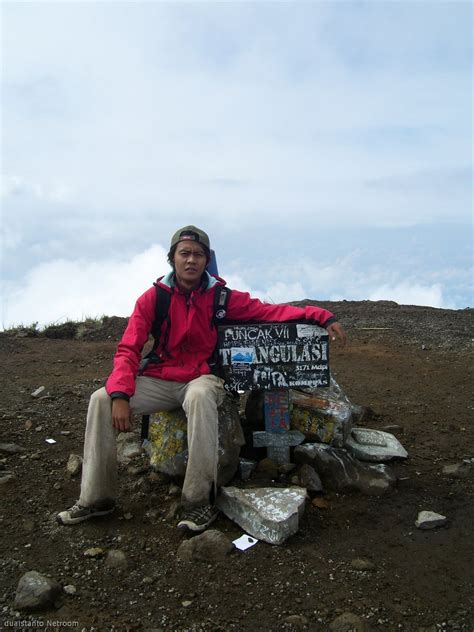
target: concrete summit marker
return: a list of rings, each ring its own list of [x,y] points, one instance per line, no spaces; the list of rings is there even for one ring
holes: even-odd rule
[[[305,438],[304,434],[296,430],[290,432],[289,407],[289,397],[288,390],[283,390],[268,391],[264,392],[264,405],[265,431],[253,431],[253,443],[254,447],[267,447],[267,453],[269,458],[279,465],[290,462],[290,446],[296,446],[303,442]]]

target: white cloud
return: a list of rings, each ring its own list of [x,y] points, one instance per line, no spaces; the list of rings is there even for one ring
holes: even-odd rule
[[[263,299],[272,303],[283,303],[302,299],[306,297],[305,290],[300,282],[292,283],[287,283],[280,281],[278,281],[271,284],[265,292]]]
[[[69,319],[80,320],[86,317],[96,317],[104,315],[129,316],[135,301],[158,277],[169,269],[165,250],[159,246],[154,246],[130,258],[99,261],[63,260],[56,260],[40,265],[29,274],[23,283],[18,285],[9,284],[4,293],[2,321],[3,327],[36,322],[44,325]]]
[[[4,293],[2,324],[3,328],[35,322],[44,325],[69,319],[75,320],[106,315],[129,316],[137,297],[152,285],[154,280],[169,270],[165,248],[155,245],[129,257],[106,259],[100,261],[59,259],[37,266],[19,285],[11,283],[6,286]],[[373,266],[368,270],[357,268],[358,252],[323,266],[315,259],[307,261],[294,261],[291,273],[282,281],[280,268],[261,270],[258,278],[249,279],[250,271],[226,274],[220,265],[220,273],[226,280],[229,287],[248,292],[253,296],[272,303],[282,303],[310,298],[324,304],[324,300],[392,300],[400,304],[410,304],[449,308],[455,308],[444,296],[444,285],[440,282],[422,282],[418,279],[401,279],[396,271],[387,272],[383,266]]]
[[[437,284],[426,286],[402,282],[393,286],[387,285],[383,285],[375,288],[369,292],[368,299],[373,301],[384,300],[391,300],[404,305],[412,305],[429,306],[441,308],[454,308],[454,306],[447,304],[443,297],[443,292],[441,286]]]

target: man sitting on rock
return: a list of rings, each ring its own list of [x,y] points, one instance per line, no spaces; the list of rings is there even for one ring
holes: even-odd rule
[[[88,408],[80,499],[73,506],[57,515],[58,522],[65,525],[76,524],[94,517],[114,512],[117,472],[116,433],[132,431],[132,414],[143,415],[182,407],[186,413],[189,457],[182,492],[183,517],[177,525],[198,532],[206,529],[218,515],[213,503],[216,495],[218,451],[218,408],[224,397],[223,380],[212,373],[211,366],[217,342],[217,331],[213,319],[214,293],[226,283],[221,278],[209,274],[206,268],[210,260],[210,242],[207,233],[193,226],[185,226],[173,235],[168,260],[173,269],[156,284],[170,294],[168,316],[163,323],[156,353],[158,362],[150,362],[143,371],[139,371],[142,350],[149,337],[156,314],[157,291],[154,285],[138,299],[114,358],[114,367],[105,387],[93,393]],[[325,327],[334,341],[338,337],[344,345],[346,338],[345,332],[332,313],[317,306],[296,307],[287,305],[266,304],[244,292],[231,290],[226,308],[226,318],[232,321],[283,322],[293,320],[307,320]]]

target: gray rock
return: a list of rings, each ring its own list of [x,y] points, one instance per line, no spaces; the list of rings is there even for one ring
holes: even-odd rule
[[[351,568],[355,570],[364,571],[368,571],[375,570],[376,567],[374,563],[369,560],[365,558],[356,558],[351,561]]]
[[[183,541],[179,547],[177,552],[177,556],[184,561],[201,561],[205,562],[222,560],[234,549],[234,545],[224,534],[217,530],[208,530],[203,533],[188,540]]]
[[[363,620],[359,616],[349,612],[345,612],[332,621],[329,626],[329,630],[332,632],[366,632],[367,627]]]
[[[304,392],[297,390],[290,389],[290,400],[293,406],[291,414],[290,424],[291,428],[299,430],[305,434],[307,440],[326,443],[339,448],[343,447],[352,427],[353,415],[353,406],[343,391],[331,374],[330,387],[304,389]]]
[[[351,403],[352,421],[358,423],[363,421],[371,415],[367,407]]]
[[[0,477],[0,486],[5,486],[5,488],[16,482],[16,480],[17,480],[15,475],[9,472],[4,472]]]
[[[443,525],[447,523],[447,517],[437,513],[430,511],[422,511],[418,513],[418,517],[415,523],[416,527],[422,529],[433,529]]]
[[[184,411],[180,408],[172,411],[158,412],[150,416],[149,429],[149,439],[144,442],[143,447],[150,457],[150,465],[158,471],[173,477],[184,477],[188,458],[187,441],[187,423]],[[231,396],[226,396],[218,409],[219,436],[218,457],[218,485],[222,486],[228,483],[237,471],[241,447],[245,442],[240,422],[238,407]]]
[[[105,550],[99,547],[92,547],[87,549],[83,552],[84,557],[95,558],[101,557],[105,555]]]
[[[68,473],[72,478],[79,475],[82,469],[82,465],[83,461],[82,457],[76,454],[70,454],[67,464],[66,469]]]
[[[71,596],[76,594],[77,593],[77,589],[74,585],[70,584],[72,585],[65,585],[63,589],[66,594]]]
[[[123,465],[128,465],[131,460],[136,457],[141,455],[142,451],[140,437],[134,432],[128,432],[124,433],[120,433],[117,437],[117,461]]]
[[[46,390],[45,386],[41,386],[33,392],[32,391],[31,395],[33,398],[37,398],[44,394]]]
[[[381,430],[388,433],[395,434],[397,433],[400,434],[404,433],[404,427],[397,424],[390,424],[381,428]]]
[[[240,458],[239,461],[239,467],[238,469],[241,480],[245,480],[249,479],[252,474],[257,466],[257,462],[253,460],[246,459]]]
[[[107,567],[124,569],[128,567],[128,563],[127,558],[124,552],[118,549],[112,549],[107,552],[106,560],[105,558],[105,564]]]
[[[460,463],[444,466],[442,471],[443,475],[453,478],[460,479],[468,478],[472,472],[472,467],[470,461],[466,460]]]
[[[168,490],[168,495],[171,496],[180,496],[182,492],[182,488],[178,485],[176,483],[172,482]]]
[[[147,465],[137,465],[139,466],[130,465],[127,469],[127,473],[133,476],[140,476],[146,474],[150,469],[151,468]]]
[[[254,537],[272,544],[281,544],[289,537],[297,532],[299,528],[299,520],[303,513],[307,490],[297,487],[278,489],[269,487],[243,490],[234,487],[222,488],[216,504],[223,513]]]
[[[291,472],[297,468],[296,464],[292,463],[285,463],[281,465],[279,465],[278,470],[279,474],[287,475],[291,473]]]
[[[256,470],[257,473],[265,478],[266,477],[270,479],[275,480],[278,476],[279,471],[278,470],[278,466],[276,462],[269,457],[265,457],[265,458],[258,462]]]
[[[381,495],[391,490],[396,485],[397,479],[393,471],[389,467],[384,464],[372,464],[367,466],[366,475],[361,477],[359,481],[359,491],[367,495]]]
[[[331,383],[329,387],[305,388],[304,392],[299,390],[289,389],[289,394],[292,405],[290,415],[290,428],[304,433],[307,440],[325,442],[337,447],[343,447],[345,439],[351,429],[353,415],[352,406],[343,391],[331,375]],[[245,405],[245,415],[248,422],[258,428],[264,420],[264,393],[260,392],[250,392]]]
[[[25,448],[13,443],[0,443],[0,453],[11,454],[21,453],[25,451]]]
[[[303,627],[307,625],[308,624],[308,620],[305,616],[301,615],[290,615],[285,618],[285,623],[286,623],[295,627]]]
[[[324,487],[339,491],[347,491],[356,490],[369,495],[380,495],[385,493],[395,485],[397,479],[386,465],[370,465],[360,462],[350,455],[346,450],[335,448],[325,444],[315,443],[309,443],[301,446],[297,446],[294,451],[294,460],[299,463],[307,463],[313,466],[321,478]]]
[[[165,517],[166,520],[170,522],[175,520],[176,519],[178,515],[180,510],[181,504],[179,500],[176,500],[171,503],[168,511]]]
[[[396,437],[390,433],[377,430],[362,428],[353,428],[346,441],[345,447],[349,450],[354,457],[363,461],[384,462],[396,459],[406,459],[408,454]]]
[[[14,603],[14,608],[23,611],[32,611],[46,609],[52,607],[56,599],[61,593],[61,586],[57,582],[46,577],[35,571],[29,571],[20,578],[17,588]]]
[[[323,488],[321,480],[319,476],[313,467],[308,464],[303,464],[298,472],[299,482],[300,485],[305,488],[309,491],[316,492],[322,492]]]

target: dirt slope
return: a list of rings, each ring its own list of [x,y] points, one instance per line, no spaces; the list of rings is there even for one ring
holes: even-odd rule
[[[366,630],[401,631],[474,630],[472,565],[474,510],[471,478],[453,479],[441,474],[443,466],[474,458],[474,438],[472,390],[472,310],[453,311],[367,302],[324,303],[339,315],[350,335],[350,344],[344,351],[335,344],[331,350],[332,370],[352,401],[371,408],[374,413],[363,425],[374,428],[398,424],[396,434],[410,454],[407,462],[394,465],[400,479],[396,490],[383,497],[327,494],[329,507],[323,511],[308,504],[299,533],[278,548],[261,543],[243,553],[235,552],[219,563],[185,563],[176,558],[176,551],[184,536],[167,516],[174,499],[168,496],[169,483],[155,474],[120,471],[121,490],[118,509],[114,517],[70,528],[55,525],[54,515],[77,498],[78,481],[65,475],[69,454],[81,453],[85,414],[90,393],[103,383],[109,372],[116,340],[125,321],[109,318],[106,329],[80,339],[18,338],[0,334],[1,418],[1,442],[13,442],[25,448],[24,453],[0,456],[0,467],[16,476],[12,483],[1,485],[0,629],[28,629],[52,626],[91,630],[269,630],[292,629],[285,621],[290,614],[306,617],[305,629],[326,631],[339,614],[348,611],[362,618]],[[36,570],[76,589],[75,595],[64,595],[53,611],[16,616],[12,603],[19,578],[28,570]],[[89,559],[83,553],[89,548],[120,549],[128,556],[129,568],[123,571],[106,568],[103,558]],[[448,526],[432,531],[421,531],[414,524],[420,510],[432,510],[448,516]],[[242,533],[236,525],[221,516],[215,526],[233,540]],[[353,570],[351,560],[364,556],[375,564],[373,571]],[[48,397],[33,399],[30,394],[44,384]],[[46,438],[54,438],[58,443],[47,445]]]

